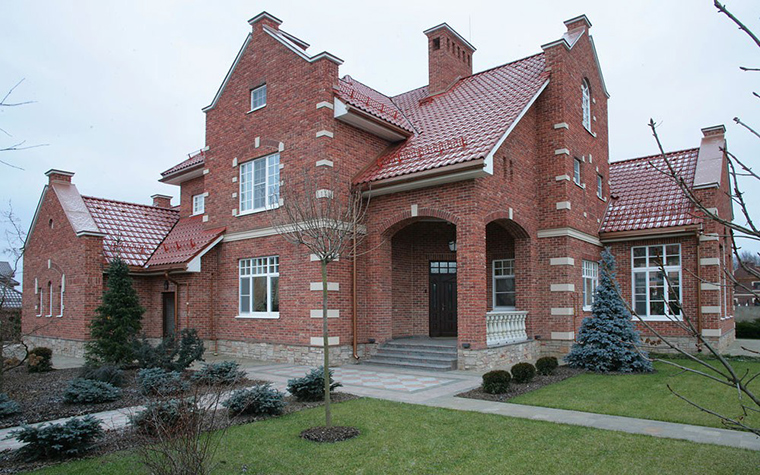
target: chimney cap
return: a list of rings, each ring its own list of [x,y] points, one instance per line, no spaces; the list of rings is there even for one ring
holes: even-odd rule
[[[159,194],[150,195],[152,199],[167,199],[171,200],[173,197],[170,195]]]
[[[704,128],[701,129],[703,136],[714,135],[721,135],[725,134],[726,130],[725,126],[721,124],[722,125],[718,125]]]
[[[586,24],[587,28],[591,28],[592,26],[591,22],[589,20],[586,16],[587,15],[583,14],[567,20],[563,22],[566,26],[568,26],[581,20],[583,20]]]
[[[255,16],[248,21],[249,24],[252,25],[257,22],[264,18],[266,18],[274,22],[278,25],[282,24],[282,20],[281,20],[277,18],[265,11],[262,11],[261,13]]]
[[[472,52],[476,51],[476,48],[459,34],[450,26],[445,22],[423,31],[423,34],[428,35],[440,29],[445,29],[452,33],[456,38],[463,42],[466,46],[472,50]]]
[[[67,171],[55,169],[51,169],[46,172],[45,171],[45,175],[49,177],[52,175],[61,175],[71,177],[76,173]]]

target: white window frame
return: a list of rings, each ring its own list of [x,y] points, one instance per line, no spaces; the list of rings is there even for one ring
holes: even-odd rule
[[[52,317],[53,315],[53,288],[52,281],[48,281],[49,302],[49,307],[47,317]]]
[[[251,89],[250,94],[250,112],[252,112],[262,108],[266,106],[266,97],[267,91],[266,84],[261,85],[261,86]]]
[[[574,158],[573,167],[573,180],[576,185],[581,186],[582,186],[581,169],[581,160],[577,158]]]
[[[601,199],[603,199],[603,179],[601,175],[597,175],[597,197]]]
[[[599,264],[595,261],[583,260],[582,265],[582,271],[583,289],[582,293],[583,301],[583,311],[591,311],[595,296],[595,291],[599,284]]]
[[[205,192],[200,194],[194,195],[192,197],[192,216],[203,214],[205,213]]]
[[[677,316],[670,312],[670,306],[668,305],[670,292],[669,285],[669,280],[663,277],[663,288],[664,308],[665,314],[650,314],[651,306],[650,274],[654,272],[659,273],[663,270],[667,273],[677,273],[678,279],[678,292],[677,299],[681,307],[683,302],[683,288],[684,284],[683,280],[682,269],[683,258],[682,249],[680,244],[655,244],[657,245],[637,246],[631,248],[631,302],[633,310],[637,312],[639,318],[643,320],[652,321],[683,321],[683,308]],[[678,250],[678,265],[665,265],[661,267],[653,262],[652,256],[650,256],[650,248],[660,248],[661,256],[665,255],[666,249],[671,246],[676,246]],[[637,305],[636,282],[636,273],[645,273],[645,303],[647,311],[646,315],[638,314]],[[645,266],[635,267],[635,259],[645,259]],[[637,249],[645,249],[645,257],[635,255]]]
[[[61,277],[60,294],[60,304],[59,313],[56,317],[62,317],[64,312],[64,305],[65,283],[65,276],[63,273]]]
[[[585,78],[582,82],[582,122],[584,127],[587,131],[591,132],[591,100],[590,87],[588,82]]]
[[[237,318],[250,318],[273,319],[279,318],[279,256],[266,256],[262,257],[239,259],[238,314]],[[254,277],[265,277],[267,285],[267,293],[266,295],[267,307],[266,311],[254,311]],[[277,277],[277,309],[273,309],[273,278]],[[243,302],[243,296],[247,293],[248,301],[248,306],[244,309]],[[247,278],[247,282],[243,281]]]
[[[239,215],[242,215],[259,212],[279,207],[280,169],[280,157],[279,153],[274,153],[269,155],[245,162],[240,165],[239,178]],[[264,206],[255,206],[256,187],[263,186],[264,190]],[[256,176],[256,170],[257,164],[263,164],[263,168],[258,169],[264,176]]]
[[[39,297],[38,309],[37,316],[40,317],[43,315],[43,306],[44,300],[43,296],[44,292],[43,293],[43,288],[37,284],[37,280],[35,278],[35,283]]]
[[[492,261],[492,308],[495,310],[515,310],[517,300],[516,291],[515,258],[509,259],[496,259]],[[514,291],[505,293],[514,293],[515,297],[515,306],[497,306],[497,280],[509,280],[510,278],[513,282]],[[497,276],[497,263],[511,265],[512,274],[505,274]]]

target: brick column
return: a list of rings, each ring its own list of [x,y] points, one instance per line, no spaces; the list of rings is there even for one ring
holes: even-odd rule
[[[472,349],[486,349],[487,274],[486,261],[486,241],[485,224],[472,218],[457,224],[456,234],[457,238],[457,300],[458,340],[459,344],[469,343]]]
[[[367,302],[364,306],[359,305],[357,309],[359,318],[358,325],[358,332],[361,338],[374,338],[378,344],[392,337],[392,249],[390,239],[383,240],[383,236],[379,234],[369,234],[363,244],[363,248],[371,250],[366,255],[359,257],[358,266],[363,268],[363,280],[359,280],[358,285],[361,292],[365,298],[359,297],[360,302]]]

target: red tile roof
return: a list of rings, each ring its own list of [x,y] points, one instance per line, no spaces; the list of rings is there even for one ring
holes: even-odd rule
[[[137,266],[143,266],[179,219],[179,212],[176,210],[91,197],[81,196],[100,231],[106,235],[104,239],[104,256],[107,261],[119,255],[128,265]]]
[[[414,128],[398,107],[393,102],[390,98],[358,81],[354,80],[351,76],[347,75],[339,80],[336,95],[343,101],[378,118],[390,123],[409,132],[413,132]]]
[[[146,263],[148,267],[173,264],[179,264],[188,262],[224,233],[225,227],[205,230],[202,220],[202,216],[199,215],[180,219]]]
[[[695,216],[695,207],[672,180],[657,169],[668,170],[664,160],[660,155],[645,157],[610,163],[610,193],[618,199],[612,199],[606,213],[600,232],[628,231],[682,226],[700,223],[701,219]],[[667,157],[677,173],[682,176],[688,186],[692,187],[699,148],[668,153]]]
[[[428,98],[427,86],[391,98],[392,102],[401,110],[414,127],[416,133],[397,146],[390,149],[381,155],[376,162],[357,177],[354,182],[361,184],[483,158],[489,153],[548,80],[549,74],[545,69],[545,56],[542,53],[478,73],[460,80],[446,92]]]
[[[163,172],[160,174],[164,177],[190,168],[195,166],[204,164],[205,158],[205,154],[203,150],[201,150],[182,162]]]

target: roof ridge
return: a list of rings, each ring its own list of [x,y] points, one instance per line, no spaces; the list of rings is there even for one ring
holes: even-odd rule
[[[98,200],[130,205],[135,206],[145,207],[157,210],[162,210],[174,212],[179,214],[179,211],[172,208],[166,208],[138,203],[134,203],[121,200],[110,199],[91,196],[82,195],[80,196],[84,199]]]
[[[624,162],[628,162],[647,159],[658,158],[663,155],[660,153],[650,155],[641,157],[636,157],[619,160],[613,162],[609,162],[610,166],[616,165]],[[669,155],[681,153],[685,152],[698,151],[700,147],[693,147],[689,148],[667,152],[665,152],[665,155]]]

